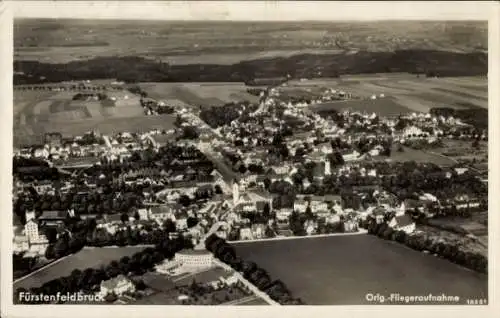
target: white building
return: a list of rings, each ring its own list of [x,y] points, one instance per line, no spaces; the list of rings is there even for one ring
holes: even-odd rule
[[[142,220],[149,220],[149,210],[144,208],[141,208],[137,210],[139,217]]]
[[[238,204],[239,200],[239,184],[237,182],[233,182],[232,188],[233,192],[233,204],[236,205]]]
[[[118,296],[122,295],[126,292],[135,292],[135,286],[132,281],[123,275],[118,275],[118,276],[106,281],[101,281],[100,291],[100,295],[104,297],[107,295],[112,293]]]
[[[290,216],[292,213],[292,209],[281,209],[277,211],[276,212],[276,217],[278,221],[287,221]]]
[[[25,236],[20,236],[16,235],[13,240],[13,252],[16,253],[20,253],[28,251],[30,246],[29,247],[29,242],[27,237]]]
[[[41,234],[39,230],[39,226],[37,222],[33,219],[30,219],[25,225],[24,229],[26,237],[27,237],[30,244],[44,244],[49,242],[45,236],[46,235]]]
[[[324,172],[325,176],[327,176],[331,175],[331,165],[329,160],[328,160],[326,161],[325,162],[325,167]]]
[[[206,250],[183,250],[175,254],[174,260],[182,265],[182,267],[193,269],[198,269],[209,268],[213,266],[214,257],[213,254]]]
[[[320,211],[326,211],[328,208],[328,206],[326,202],[320,200],[316,200],[312,199],[310,203],[311,211],[312,213],[316,213]]]
[[[342,155],[344,161],[346,162],[353,161],[359,158],[360,154],[358,151],[355,150],[349,153],[346,153]]]
[[[415,126],[408,126],[410,127],[406,127],[403,132],[404,137],[409,138],[415,137],[420,135],[424,132],[421,129]]]
[[[243,228],[241,229],[240,230],[240,239],[243,240],[249,240],[253,239],[253,235],[251,229],[249,228]]]
[[[294,203],[294,207],[293,209],[299,213],[304,213],[306,211],[308,204],[308,202],[304,200],[295,200]]]
[[[407,215],[399,215],[401,216],[396,216],[390,221],[388,225],[397,231],[401,230],[407,233],[407,234],[411,233],[415,231],[416,225],[414,221]]]

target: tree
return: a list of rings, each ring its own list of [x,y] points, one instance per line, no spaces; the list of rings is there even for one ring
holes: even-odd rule
[[[264,216],[266,220],[268,220],[270,216],[270,207],[269,203],[266,202],[264,205],[263,210],[263,216]]]
[[[122,213],[120,217],[121,222],[124,223],[128,221],[129,219],[129,217],[127,213]]]
[[[173,222],[170,218],[166,220],[165,220],[163,224],[163,227],[166,233],[176,232],[176,226],[175,222]]]
[[[314,216],[312,212],[311,208],[309,205],[306,207],[305,214],[307,220],[311,220],[315,217]]]
[[[48,259],[52,259],[56,257],[55,250],[54,251],[54,246],[53,244],[49,244],[46,249],[45,253],[45,257]]]
[[[475,149],[479,149],[480,147],[479,140],[477,139],[475,139],[472,144],[472,147]]]
[[[220,185],[218,184],[216,184],[214,188],[215,193],[218,194],[223,194],[223,191]]]
[[[191,199],[186,195],[184,194],[180,196],[179,200],[179,204],[184,205],[182,206],[188,207],[191,203]]]
[[[111,303],[115,302],[118,298],[115,293],[111,293],[107,294],[104,298],[106,302]]]
[[[188,126],[183,128],[182,138],[187,139],[197,139],[199,136],[199,134],[196,128],[197,127],[190,126]]]
[[[265,236],[268,238],[272,238],[276,236],[274,231],[271,227],[267,226],[265,232]]]
[[[187,227],[190,228],[191,228],[197,225],[198,223],[198,219],[194,217],[188,217],[187,220]]]
[[[66,236],[62,236],[64,237],[59,238],[55,244],[54,247],[54,253],[57,259],[58,258],[62,257],[68,254],[69,250],[69,245]]]

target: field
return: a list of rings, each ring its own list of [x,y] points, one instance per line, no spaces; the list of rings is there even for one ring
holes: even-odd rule
[[[173,65],[182,64],[231,64],[246,60],[298,54],[329,53],[340,51],[350,52],[355,50],[384,51],[411,49],[415,48],[457,52],[487,51],[487,24],[480,22],[443,22],[403,21],[369,23],[363,22],[336,23],[320,22],[311,22],[301,23],[299,27],[294,22],[262,23],[240,22],[236,23],[220,22],[192,22],[142,21],[64,20],[27,19],[15,21],[15,59],[36,60],[48,62],[65,62],[103,56],[129,55],[142,56],[161,60]]]
[[[462,304],[468,298],[487,298],[488,284],[487,277],[460,267],[445,260],[412,250],[397,243],[382,240],[376,237],[365,235],[318,238],[307,240],[290,240],[248,243],[235,245],[238,254],[244,259],[252,260],[268,271],[272,277],[281,279],[292,292],[294,296],[302,298],[308,305],[353,305],[370,304],[365,298],[367,293],[387,295],[398,292],[402,295],[439,295],[443,294],[459,296]]]
[[[65,276],[69,276],[74,269],[78,269],[83,270],[90,267],[93,268],[97,268],[102,265],[106,265],[114,260],[119,261],[120,258],[124,256],[131,256],[145,248],[137,246],[135,247],[103,248],[86,248],[75,254],[71,255],[60,261],[28,277],[13,284],[13,288],[14,290],[20,287],[28,288],[41,286],[44,283],[57,278]]]
[[[466,250],[474,253],[478,253],[488,258],[488,230],[487,225],[488,211],[478,213],[473,213],[472,218],[451,217],[432,219],[425,225],[418,225],[417,229],[426,233],[426,235],[432,236],[435,238],[463,246]],[[475,236],[468,236],[469,233]]]
[[[342,76],[338,79],[316,79],[305,81],[292,81],[288,83],[289,88],[302,89],[305,96],[311,93],[307,91],[320,87],[346,91],[364,99],[345,102],[333,102],[313,106],[314,109],[326,109],[331,108],[337,110],[351,109],[359,111],[376,112],[387,115],[396,115],[409,112],[427,112],[434,107],[448,107],[457,109],[470,108],[488,108],[488,86],[486,77],[437,78],[426,78],[408,74],[382,74],[351,76]],[[379,98],[375,100],[369,100],[369,96],[384,94],[386,98]]]
[[[382,116],[395,116],[407,113],[408,109],[402,106],[397,103],[391,98],[379,98],[381,99],[369,100],[371,99],[363,100],[353,100],[324,103],[317,105],[312,106],[311,109],[318,112],[330,110],[334,110],[339,111],[347,110],[363,112],[374,112]]]
[[[164,101],[168,104],[177,105],[181,105],[200,106],[204,107],[211,106],[221,106],[226,103],[242,101],[258,102],[258,97],[247,93],[247,87],[242,83],[145,83],[140,85],[143,90],[146,91],[149,97]]]
[[[169,115],[165,115],[154,117],[144,115],[143,110],[139,102],[139,98],[128,92],[126,99],[118,99],[115,106],[106,106],[97,101],[73,101],[72,98],[77,92],[27,91],[16,91],[14,95],[14,145],[42,143],[44,133],[57,131],[66,136],[80,135],[91,130],[96,129],[105,134],[122,131],[142,131],[156,128],[167,129],[171,128],[175,119]]]
[[[483,141],[479,142],[478,148],[472,148],[472,141],[452,140],[445,140],[443,147],[435,151],[454,159],[458,161],[463,160],[475,160],[478,164],[480,163],[487,164],[488,160],[488,141]],[[475,149],[472,153],[471,149]]]
[[[390,158],[384,157],[379,157],[379,159],[384,160],[389,160],[399,162],[414,161],[418,163],[422,162],[423,163],[429,162],[441,166],[448,166],[453,165],[457,162],[450,158],[434,153],[422,150],[418,150],[406,147],[403,147],[404,152],[399,152],[396,147],[393,147]]]

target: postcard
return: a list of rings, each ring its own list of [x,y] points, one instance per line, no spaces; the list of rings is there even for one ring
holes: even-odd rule
[[[2,232],[2,313],[5,317],[102,316],[163,316],[344,315],[412,314],[425,309],[425,316],[492,316],[495,304],[493,259],[498,259],[498,204],[494,199],[498,178],[490,176],[498,166],[494,150],[498,96],[498,4],[493,2],[411,3],[407,2],[209,1],[92,1],[18,1],[4,3],[2,13],[3,129]]]

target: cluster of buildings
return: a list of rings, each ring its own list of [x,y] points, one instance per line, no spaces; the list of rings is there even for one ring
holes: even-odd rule
[[[44,230],[48,228],[59,229],[63,228],[66,219],[73,215],[72,211],[45,211],[36,219],[34,211],[26,211],[26,223],[22,226],[14,226],[13,253],[24,253],[24,256],[40,256],[44,255],[49,243]]]

